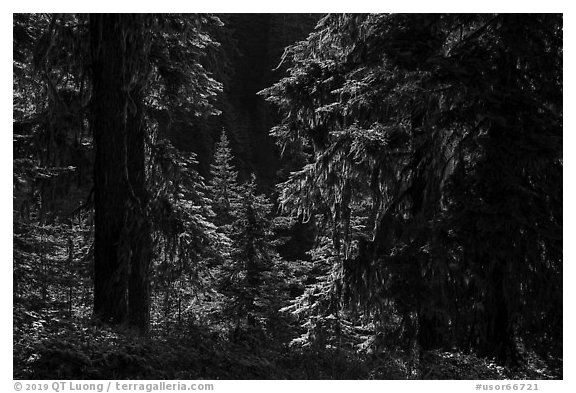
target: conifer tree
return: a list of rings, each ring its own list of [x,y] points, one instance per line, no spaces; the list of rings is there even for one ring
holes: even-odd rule
[[[270,303],[276,292],[270,286],[273,282],[273,268],[279,257],[274,248],[273,235],[272,204],[266,196],[257,193],[256,179],[253,174],[251,180],[241,185],[237,183],[237,172],[232,164],[233,156],[224,130],[217,145],[211,170],[211,179],[208,187],[212,203],[212,209],[216,215],[214,220],[222,233],[230,239],[231,243],[225,252],[223,263],[215,268],[216,286],[225,297],[224,313],[238,329],[245,325],[256,326],[258,318],[269,310]]]
[[[189,247],[184,238],[196,243],[195,235],[186,231],[192,226],[209,238],[211,228],[194,225],[181,225],[183,221],[175,212],[182,212],[177,205],[182,197],[166,194],[180,188],[167,173],[183,163],[163,139],[169,118],[174,123],[196,116],[207,116],[218,113],[212,106],[213,97],[220,91],[221,85],[210,77],[199,61],[207,47],[216,45],[203,30],[208,25],[220,25],[219,19],[208,15],[185,15],[32,14],[17,16],[14,20],[16,56],[15,73],[15,130],[24,137],[18,147],[18,154],[26,157],[26,166],[39,159],[43,173],[30,177],[24,165],[18,165],[15,172],[18,183],[48,179],[52,184],[39,194],[54,195],[53,189],[68,191],[70,186],[60,187],[73,176],[84,179],[84,173],[93,173],[93,187],[83,208],[90,208],[92,196],[95,213],[94,268],[94,314],[103,321],[118,324],[126,322],[143,332],[147,332],[149,321],[151,268],[159,237],[175,247],[167,256],[173,258],[205,246],[207,242],[197,242],[198,247]],[[73,209],[59,208],[58,215],[68,216]],[[35,113],[25,117],[19,108]],[[18,199],[28,197],[23,192]]]
[[[232,213],[231,215],[233,201],[238,198],[240,190],[237,181],[238,173],[232,164],[233,156],[225,130],[223,130],[220,139],[216,146],[213,162],[210,166],[211,179],[207,188],[210,194],[212,202],[212,209],[215,214],[215,224],[220,227],[232,223]]]
[[[515,360],[516,339],[543,326],[559,338],[562,297],[548,286],[539,285],[541,277],[554,277],[555,285],[561,285],[561,256],[562,90],[562,15],[409,15],[327,15],[307,39],[288,48],[285,58],[292,62],[288,77],[263,92],[285,116],[272,131],[283,147],[309,152],[309,163],[282,185],[283,209],[304,219],[319,213],[335,235],[341,232],[345,259],[340,282],[345,288],[343,303],[360,304],[374,321],[381,321],[385,308],[392,303],[406,332],[425,350],[458,343],[463,349],[473,349],[502,363]],[[357,255],[347,253],[353,203],[364,200],[371,204],[370,222]]]
[[[233,308],[238,322],[245,317],[248,326],[256,326],[258,317],[262,315],[274,293],[270,292],[274,265],[279,257],[273,248],[271,212],[272,204],[264,194],[257,194],[255,177],[253,174],[250,180],[242,185],[238,197],[233,202],[234,209],[232,213],[234,220],[232,224],[230,236],[234,244],[231,256],[233,264],[232,268],[230,294],[233,301]]]

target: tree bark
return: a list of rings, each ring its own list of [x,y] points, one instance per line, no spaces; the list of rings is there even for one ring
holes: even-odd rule
[[[132,248],[131,268],[129,282],[129,321],[130,325],[137,328],[142,333],[148,333],[150,318],[150,266],[152,250],[151,228],[146,209],[148,201],[148,193],[146,188],[145,165],[145,133],[142,90],[133,90],[131,96],[135,104],[135,110],[128,114],[127,142],[129,184],[136,199],[136,203],[130,211],[132,223],[130,237]]]
[[[149,273],[151,253],[150,225],[146,212],[147,198],[145,171],[145,132],[143,99],[144,81],[141,66],[145,60],[143,25],[137,16],[120,14],[92,14],[90,20],[93,89],[92,91],[90,123],[94,138],[95,152],[94,182],[95,218],[95,233],[94,316],[104,322],[118,324],[125,322],[143,332],[148,331],[150,302]]]
[[[105,323],[120,324],[126,321],[128,308],[127,300],[129,263],[121,237],[126,221],[126,202],[128,198],[128,190],[125,175],[126,140],[125,135],[125,95],[122,90],[123,71],[122,29],[120,16],[116,15],[95,14],[90,16],[90,25],[92,65],[92,88],[90,125],[94,139],[95,153],[94,176],[95,232],[94,249],[94,316]]]

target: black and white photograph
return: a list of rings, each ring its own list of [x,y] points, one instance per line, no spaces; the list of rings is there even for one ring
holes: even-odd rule
[[[161,380],[179,387],[178,381],[223,380],[510,380],[527,390],[538,390],[538,380],[564,380],[563,189],[563,13],[354,13],[13,13],[12,190],[12,380],[79,380],[60,391],[83,390],[81,380]]]

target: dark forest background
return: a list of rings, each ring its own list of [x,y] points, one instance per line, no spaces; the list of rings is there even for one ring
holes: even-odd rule
[[[562,378],[563,307],[562,266],[563,16],[552,14],[181,14],[13,14],[13,259],[14,378],[25,379],[232,379],[253,378],[435,379]]]

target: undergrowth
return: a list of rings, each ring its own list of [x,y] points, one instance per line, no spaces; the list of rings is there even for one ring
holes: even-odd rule
[[[562,363],[551,359],[545,361],[534,356],[526,356],[523,366],[513,369],[497,366],[491,360],[457,352],[434,351],[411,355],[399,350],[387,350],[376,354],[328,346],[322,349],[290,346],[288,342],[268,337],[258,330],[236,332],[232,335],[192,325],[175,328],[168,337],[155,331],[147,337],[141,337],[128,330],[95,325],[89,318],[72,319],[56,311],[28,311],[16,306],[14,310],[15,324],[13,358],[15,379],[398,379],[551,379],[562,378]]]

